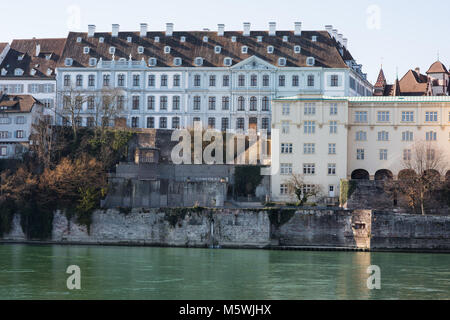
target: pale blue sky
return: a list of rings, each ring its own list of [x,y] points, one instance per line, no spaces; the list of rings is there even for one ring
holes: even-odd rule
[[[119,23],[122,30],[138,30],[140,22],[147,22],[151,30],[165,30],[165,22],[173,22],[176,30],[200,30],[204,28],[216,29],[218,23],[224,23],[227,30],[242,30],[242,22],[252,22],[252,29],[267,30],[269,21],[277,21],[277,29],[287,29],[292,30],[294,21],[302,21],[304,30],[323,30],[325,25],[331,24],[349,39],[349,48],[356,60],[364,65],[364,69],[372,82],[376,79],[382,59],[386,76],[390,82],[395,79],[397,67],[401,76],[410,68],[420,67],[424,73],[436,59],[439,51],[441,61],[449,67],[450,61],[450,45],[448,28],[450,8],[449,0],[344,0],[340,1],[324,0],[193,0],[142,1],[138,0],[115,1],[89,0],[23,0],[19,1],[4,0],[0,1],[0,42],[8,42],[15,38],[25,38],[64,37],[69,29],[87,31],[87,24],[97,24],[97,31],[110,31],[112,23]],[[79,20],[76,13],[79,9]]]

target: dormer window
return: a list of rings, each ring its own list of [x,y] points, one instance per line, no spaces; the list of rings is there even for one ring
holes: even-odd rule
[[[262,36],[258,36],[257,38],[257,42],[262,42],[263,38]]]
[[[197,57],[196,59],[195,57],[194,64],[197,66],[202,66],[203,64],[203,58],[199,57]]]
[[[76,39],[77,43],[81,43],[82,39],[81,37],[77,37],[77,41]]]
[[[111,55],[115,54],[116,50],[116,48],[114,47],[110,47],[109,52]]]
[[[203,42],[208,42],[208,37],[206,36],[203,37]]]
[[[126,58],[119,58],[119,60],[117,61],[122,62],[126,62],[127,61]]]
[[[3,68],[1,70],[1,74],[2,76],[6,76],[7,74],[7,70]]]
[[[17,61],[22,61],[24,57],[24,54],[20,55],[19,55],[17,59],[19,60]]]
[[[227,66],[231,66],[232,64],[232,58],[227,57],[227,58],[224,59],[224,65]]]
[[[152,66],[156,66],[157,62],[157,59],[153,57],[149,59],[149,65]]]
[[[35,70],[34,68],[30,70],[30,75],[33,76],[35,75],[37,71],[36,72],[36,68]]]
[[[22,76],[24,72],[22,69],[18,68],[16,70],[15,68],[14,75],[17,76]]]
[[[281,66],[286,66],[286,58],[279,58],[278,61],[278,65]]]
[[[180,42],[184,43],[185,41],[186,43],[186,38],[187,37],[183,36],[180,38]]]
[[[274,47],[272,46],[268,46],[267,48],[267,52],[270,54],[272,54],[274,51]]]
[[[51,76],[53,72],[54,71],[50,68],[48,68],[46,74],[47,76]]]
[[[174,58],[174,65],[177,66],[181,66],[182,62],[182,59],[178,57],[176,58]]]
[[[243,54],[247,54],[248,52],[248,47],[247,46],[243,46],[241,49],[241,51]]]
[[[157,44],[158,43],[160,42],[160,37],[155,37],[154,40]]]
[[[90,48],[88,47],[84,47],[83,49],[83,53],[86,54],[88,54],[90,52]]]
[[[237,41],[237,37],[236,36],[232,36],[231,40],[232,42],[236,42]]]
[[[214,52],[217,54],[221,53],[221,46],[215,46]]]
[[[97,63],[97,59],[95,58],[90,58],[89,61],[89,66],[91,66],[91,67],[96,65]]]
[[[317,36],[312,36],[312,40],[311,38],[312,42],[317,42]]]
[[[132,42],[132,37],[128,36],[130,37],[127,37],[127,42],[130,43]]]
[[[283,36],[283,42],[288,42],[289,39],[288,36]]]
[[[66,58],[65,61],[65,66],[72,66],[73,62],[73,59],[71,58]]]
[[[313,57],[308,57],[306,61],[306,64],[309,66],[314,66],[315,64],[315,58]]]
[[[171,47],[169,46],[165,46],[164,48],[164,52],[165,54],[169,54],[171,51]]]
[[[50,60],[52,56],[52,54],[47,54],[46,56],[45,54],[45,59],[48,60]]]
[[[100,37],[99,39],[99,43],[104,43],[104,37]]]
[[[299,53],[301,52],[301,47],[297,45],[295,46],[294,47],[294,52],[298,54]]]
[[[139,46],[137,50],[138,54],[143,54],[144,52],[144,47],[143,46]]]

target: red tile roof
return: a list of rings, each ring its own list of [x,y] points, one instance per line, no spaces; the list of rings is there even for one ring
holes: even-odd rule
[[[37,104],[41,105],[42,104],[33,97],[34,96],[28,95],[0,95],[0,113],[26,113],[31,112],[32,108]]]
[[[435,61],[437,62],[433,63],[427,72],[427,74],[432,73],[448,73],[447,69],[446,68],[440,61]]]
[[[399,82],[400,86],[400,90],[402,95],[412,95],[423,96],[427,95],[429,83],[428,81],[428,77],[417,72],[413,70],[409,70]]]

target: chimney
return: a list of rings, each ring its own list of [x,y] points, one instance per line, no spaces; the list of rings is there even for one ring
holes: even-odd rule
[[[140,26],[140,37],[146,37],[147,35],[147,31],[148,25],[145,23],[141,23]]]
[[[415,68],[416,73],[420,75],[420,68],[418,67]]]
[[[218,36],[224,36],[225,25],[223,24],[218,24]]]
[[[295,36],[301,36],[302,30],[302,22],[295,22],[294,25],[295,26],[294,33]]]
[[[343,40],[343,45],[347,50],[348,46],[348,40],[349,39],[345,38]]]
[[[113,24],[112,27],[112,37],[118,37],[120,26],[119,24]]]
[[[337,41],[341,44],[343,44],[343,34],[338,34],[338,36]]]
[[[40,53],[41,49],[41,48],[40,44],[36,44],[36,49],[35,56],[38,57]]]
[[[272,36],[276,36],[276,22],[269,22],[269,35]]]
[[[94,25],[88,25],[88,37],[90,38],[94,37],[94,35],[96,30],[96,26]]]
[[[327,32],[328,32],[330,36],[332,36],[333,30],[333,26],[331,25],[326,25],[325,28]]]
[[[337,41],[338,34],[338,30],[337,29],[333,29],[332,32],[332,37]]]
[[[166,23],[166,35],[167,37],[171,37],[173,34],[174,24],[172,23]]]
[[[250,30],[251,24],[249,22],[245,22],[243,25],[243,36],[250,36]]]

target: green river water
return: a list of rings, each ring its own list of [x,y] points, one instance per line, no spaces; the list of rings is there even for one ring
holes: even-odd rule
[[[128,247],[6,245],[0,245],[0,299],[136,299],[213,300],[222,299],[231,300],[276,299],[298,300],[303,299],[450,299],[450,255],[445,254],[330,252],[183,249]],[[66,268],[71,265],[78,265],[81,270],[81,290],[69,291],[66,285]],[[372,264],[381,268],[381,290],[371,290],[367,289],[367,269]]]

